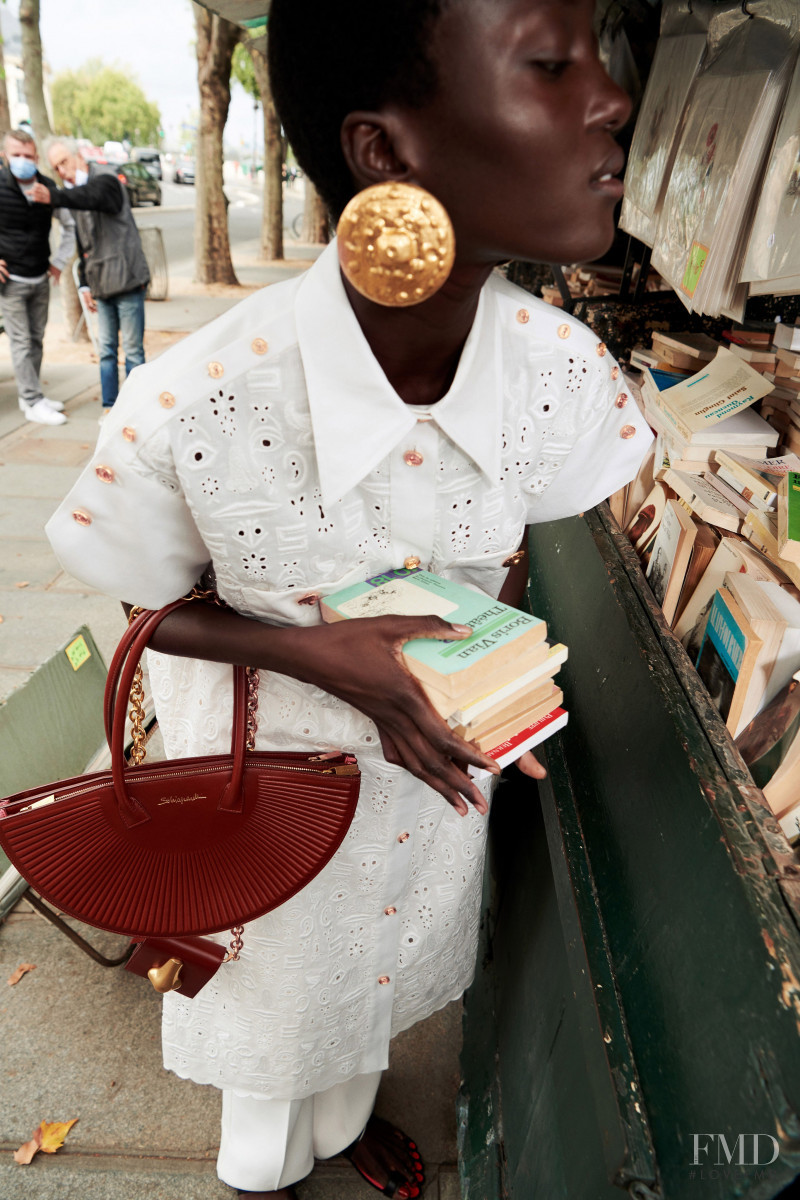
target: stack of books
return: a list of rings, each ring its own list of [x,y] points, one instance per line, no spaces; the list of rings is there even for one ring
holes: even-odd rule
[[[414,639],[403,646],[405,664],[421,685],[433,707],[455,732],[504,766],[567,724],[567,712],[561,707],[563,695],[553,678],[567,656],[566,646],[547,642],[545,621],[437,575],[414,567],[389,571],[320,599],[320,611],[324,622],[384,615],[436,615],[451,623],[470,626],[472,634],[459,640]]]

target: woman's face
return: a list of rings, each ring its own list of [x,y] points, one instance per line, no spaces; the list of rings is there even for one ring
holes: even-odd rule
[[[412,180],[429,189],[446,205],[455,226],[459,263],[487,263],[513,258],[562,262],[588,260],[606,251],[614,236],[613,210],[623,191],[619,175],[625,159],[612,134],[624,124],[631,110],[627,95],[611,81],[598,61],[592,25],[593,0],[452,0],[435,26],[430,53],[440,81],[434,98],[420,110],[405,110],[404,117],[415,150]]]

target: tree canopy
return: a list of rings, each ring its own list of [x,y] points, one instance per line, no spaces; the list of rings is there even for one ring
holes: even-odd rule
[[[236,81],[253,100],[260,100],[261,98],[252,57],[250,51],[245,42],[239,42],[234,49],[232,61],[232,79]]]
[[[123,66],[108,67],[98,60],[92,60],[76,70],[62,72],[52,81],[51,90],[55,132],[61,134],[87,138],[97,145],[109,140],[119,141],[126,139],[138,144],[156,144],[160,138],[161,117],[158,106],[148,100],[131,73]]]

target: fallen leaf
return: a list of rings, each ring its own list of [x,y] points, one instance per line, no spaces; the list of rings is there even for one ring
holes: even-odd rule
[[[61,1147],[67,1134],[79,1118],[75,1118],[66,1122],[50,1122],[42,1121],[34,1133],[31,1140],[23,1144],[14,1154],[15,1161],[21,1165],[28,1165],[39,1150],[48,1153],[56,1153]]]
[[[3,623],[4,619],[4,618],[1,614],[0,616],[0,623]]]
[[[8,980],[8,986],[15,986],[25,974],[35,969],[36,969],[36,964],[24,963],[18,966]]]
[[[21,589],[29,586],[29,581],[21,581],[14,583],[16,587]]]
[[[40,1133],[41,1150],[46,1153],[56,1153],[61,1147],[68,1133],[79,1118],[75,1118],[65,1122],[42,1122],[37,1132]]]
[[[14,1153],[14,1161],[21,1165],[28,1165],[41,1147],[41,1125],[34,1133],[33,1138],[19,1147]]]

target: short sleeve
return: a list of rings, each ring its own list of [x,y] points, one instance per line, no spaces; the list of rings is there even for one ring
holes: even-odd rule
[[[126,602],[154,610],[189,592],[211,559],[202,540],[173,468],[165,429],[160,430],[140,448],[135,430],[125,424],[122,412],[113,411],[106,419],[98,447],[88,467],[46,526],[46,533],[61,564],[70,574],[91,587]]]
[[[653,434],[612,359],[609,355],[594,386],[598,393],[589,407],[599,417],[576,441],[567,455],[563,465],[546,489],[532,497],[529,506],[528,523],[539,523],[577,515],[601,502],[634,478],[653,439]]]

